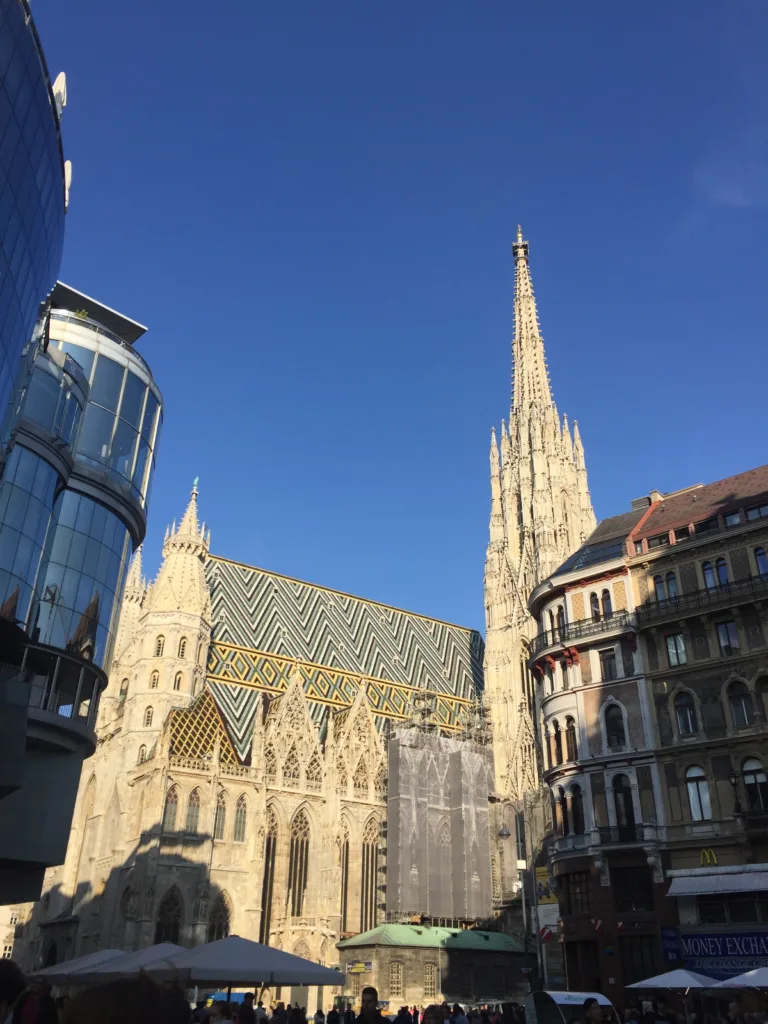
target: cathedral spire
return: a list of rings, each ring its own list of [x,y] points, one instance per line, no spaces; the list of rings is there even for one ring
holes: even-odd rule
[[[543,344],[539,326],[537,309],[529,270],[529,243],[523,239],[522,228],[518,224],[517,239],[512,247],[515,265],[513,368],[512,408],[517,413],[527,411],[534,402],[542,406],[553,405]]]
[[[143,577],[142,552],[142,546],[140,545],[135,552],[126,577],[125,590],[126,596],[130,593],[142,593],[145,588],[145,583]]]
[[[188,505],[177,528],[175,521],[171,528],[167,530],[163,547],[163,554],[166,558],[170,551],[181,548],[192,550],[201,555],[207,553],[209,546],[209,539],[206,535],[205,528],[200,526],[198,516],[198,477],[194,481]]]
[[[495,429],[492,428],[491,435],[490,458],[491,489],[492,495],[490,525],[490,538],[491,544],[502,542],[504,537],[504,524],[502,498],[501,467]],[[502,439],[504,434],[502,425]]]

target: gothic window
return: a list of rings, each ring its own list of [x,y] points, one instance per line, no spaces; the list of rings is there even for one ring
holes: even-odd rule
[[[714,589],[716,586],[716,579],[714,570],[711,562],[708,561],[703,563],[702,570],[705,586],[708,589]]]
[[[308,820],[303,810],[299,810],[291,824],[291,834],[289,860],[287,902],[291,916],[298,918],[303,917],[308,876],[310,829]]]
[[[245,842],[247,818],[247,803],[245,795],[241,795],[237,802],[234,820],[233,837],[233,842]]]
[[[578,784],[574,784],[571,788],[572,822],[572,830],[575,835],[583,835],[585,830],[584,821],[583,797],[581,788]]]
[[[230,934],[231,915],[227,899],[225,893],[219,893],[213,904],[210,915],[207,933],[207,941],[210,942],[225,938]]]
[[[728,696],[734,728],[739,729],[753,725],[755,721],[755,713],[753,699],[745,683],[737,680],[728,687]]]
[[[755,560],[758,574],[761,576],[768,574],[768,558],[764,547],[757,547],[754,551]]]
[[[362,799],[367,799],[369,788],[368,772],[362,756],[355,770],[353,777],[353,790],[355,797]]]
[[[226,818],[226,797],[224,791],[219,791],[216,805],[214,823],[214,840],[223,840],[225,836]]]
[[[716,559],[716,567],[718,582],[721,586],[726,586],[729,582],[729,576],[727,563],[723,557]]]
[[[159,682],[159,673],[156,671],[152,671],[150,678],[150,689],[157,689]]]
[[[174,885],[165,895],[159,905],[155,933],[155,943],[168,942],[179,944],[180,934],[183,921],[183,907],[181,897],[178,890]]]
[[[362,851],[362,866],[361,889],[360,932],[365,932],[376,926],[376,902],[378,861],[377,856],[378,834],[378,826],[376,820],[372,818],[366,824],[363,832]]]
[[[153,708],[149,705],[145,710],[143,721],[144,726],[147,727],[151,726],[153,721]]]
[[[657,603],[666,600],[666,594],[663,576],[661,575],[656,575],[653,580],[654,584],[654,592]]]
[[[179,659],[185,659],[186,655],[187,645],[187,637],[182,637],[179,642],[178,653]]]
[[[311,955],[308,944],[304,940],[300,940],[294,944],[293,950],[293,954],[304,959],[309,960]]]
[[[435,964],[428,963],[423,966],[423,1001],[428,1002],[434,1000],[437,992],[436,981],[436,975],[437,973]]]
[[[147,758],[147,749],[146,745],[141,745],[139,749],[137,763],[141,764],[145,762]]]
[[[348,783],[346,767],[344,763],[340,758],[337,763],[337,792],[343,796],[347,796],[348,787]]]
[[[686,691],[681,691],[674,697],[674,706],[678,729],[680,736],[693,735],[698,732],[698,724],[695,704],[692,695]]]
[[[712,820],[712,814],[707,780],[704,771],[698,766],[691,766],[686,772],[685,776],[692,821],[698,821]]]
[[[391,962],[389,966],[389,999],[402,998],[403,994],[403,964],[399,962]]]
[[[292,747],[287,756],[283,766],[282,777],[284,786],[288,788],[298,788],[300,779],[300,762],[295,747]]]
[[[601,596],[602,612],[603,619],[610,619],[613,613],[612,608],[612,602],[610,592],[608,589],[604,589]]]
[[[348,903],[349,881],[349,856],[350,848],[348,828],[345,822],[342,822],[342,833],[340,839],[341,898],[340,905],[340,914],[341,920],[340,929],[342,933],[348,931]]]
[[[319,757],[314,754],[307,768],[306,773],[306,779],[307,789],[316,792],[320,791],[322,787],[322,766]]]
[[[499,874],[498,862],[496,856],[492,854],[491,863],[492,899],[495,904],[501,902],[502,896],[502,892]]]
[[[182,673],[177,673],[174,679],[173,687],[174,691],[180,691],[182,682]]]
[[[756,758],[749,758],[742,764],[742,770],[749,811],[768,811],[768,778],[760,760]]]
[[[129,686],[129,681],[126,677],[121,681],[119,693],[119,697],[122,701],[127,697]]]
[[[266,831],[264,857],[264,871],[262,887],[262,909],[259,936],[259,943],[269,944],[274,888],[274,881],[277,840],[278,836],[277,821],[272,807],[267,807],[266,816]]]
[[[623,716],[621,709],[618,704],[612,703],[606,708],[604,717],[605,721],[605,728],[607,747],[612,748],[623,747],[626,743],[626,739]]]
[[[596,622],[600,620],[600,604],[597,593],[590,593],[590,607],[592,620]]]
[[[162,657],[164,652],[164,648],[165,640],[164,636],[160,635],[156,638],[155,649],[155,657]]]
[[[451,833],[447,822],[443,822],[438,837],[438,847],[443,851],[449,850],[451,846]]]
[[[374,782],[375,794],[378,799],[385,800],[387,793],[387,774],[385,765],[382,763],[377,770]]]
[[[171,832],[175,830],[177,817],[178,803],[178,789],[174,786],[167,793],[164,807],[162,827],[164,832]]]
[[[199,790],[195,789],[190,795],[187,806],[187,810],[185,830],[187,833],[196,834],[198,830],[200,813],[200,795]]]
[[[670,599],[674,599],[678,596],[677,583],[675,572],[670,571],[666,575],[667,594]]]
[[[565,729],[567,761],[576,761],[578,756],[577,749],[577,742],[575,724],[574,718],[569,715],[566,719],[566,731]]]
[[[265,778],[268,783],[274,783],[277,775],[277,765],[275,753],[273,747],[269,744],[266,748],[264,756],[264,764]]]

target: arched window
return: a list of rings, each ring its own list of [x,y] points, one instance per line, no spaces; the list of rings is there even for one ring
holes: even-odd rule
[[[303,916],[308,876],[310,832],[309,822],[303,810],[299,810],[291,824],[291,834],[288,877],[287,903],[292,917],[299,918]]]
[[[681,736],[692,735],[698,733],[698,724],[695,704],[692,695],[686,691],[681,691],[674,697],[674,705],[678,731]]]
[[[557,611],[557,625],[558,631],[560,638],[563,638],[565,633],[565,625],[566,627],[564,609],[562,606],[558,606]]]
[[[381,800],[386,800],[387,792],[387,770],[385,764],[381,763],[378,768],[374,780],[374,787],[376,797]]]
[[[562,737],[558,721],[556,720],[552,722],[553,727],[554,747],[555,764],[558,765],[562,764],[563,759],[562,754]]]
[[[569,715],[566,719],[566,730],[565,728],[567,761],[575,761],[578,757],[576,732],[575,725],[575,719]]]
[[[600,620],[600,605],[598,595],[594,592],[590,594],[590,607],[592,620],[596,622]]]
[[[664,585],[664,581],[662,575],[656,575],[653,580],[654,584],[654,592],[657,603],[666,599],[666,593]]]
[[[675,599],[678,595],[677,582],[675,573],[671,571],[666,574],[667,595],[671,599]]]
[[[268,745],[265,750],[264,759],[264,766],[265,778],[268,783],[275,783],[277,772],[277,765],[275,753],[272,746]]]
[[[348,931],[348,904],[349,882],[349,856],[350,850],[349,833],[346,822],[342,821],[342,829],[339,844],[339,859],[341,874],[340,908],[341,928],[342,933]]]
[[[223,791],[219,791],[216,805],[214,821],[214,840],[223,840],[225,836],[226,820],[226,796]]]
[[[150,678],[150,689],[157,689],[159,682],[159,673],[156,671],[152,671]]]
[[[729,578],[727,562],[724,558],[721,557],[716,560],[716,567],[718,582],[721,586],[726,586],[729,582]]]
[[[602,614],[604,619],[610,619],[612,616],[612,604],[610,592],[608,589],[604,589],[601,596]]]
[[[685,777],[692,820],[697,821],[711,820],[712,816],[707,780],[704,772],[700,766],[693,766],[687,769]]]
[[[187,637],[181,637],[178,648],[178,659],[185,659],[186,655],[187,645]]]
[[[426,1003],[436,998],[437,989],[436,980],[437,976],[436,965],[432,963],[425,963],[423,969],[423,998]]]
[[[362,799],[367,799],[369,791],[369,779],[366,765],[362,757],[361,757],[353,775],[353,790],[355,797]]]
[[[403,994],[403,964],[399,962],[390,962],[389,969],[389,999],[402,998]]]
[[[554,639],[555,627],[555,621],[554,616],[552,610],[548,611],[549,627],[552,638]]]
[[[145,762],[147,758],[147,749],[146,745],[141,745],[139,748],[137,763],[141,764]]]
[[[622,830],[634,830],[635,820],[631,785],[627,776],[623,774],[615,775],[612,781],[617,825],[620,831],[618,838],[622,838]]]
[[[143,719],[143,723],[145,727],[151,726],[153,721],[153,708],[149,705],[145,710]]]
[[[364,932],[376,927],[376,902],[378,871],[378,861],[377,852],[379,827],[375,819],[370,818],[366,824],[363,832],[360,919],[360,931]]]
[[[164,652],[164,648],[165,640],[164,636],[160,635],[156,638],[155,649],[155,657],[162,657]]]
[[[180,935],[183,918],[183,906],[181,896],[178,890],[174,885],[164,896],[159,906],[155,934],[155,943],[169,942],[179,944]]]
[[[120,700],[124,700],[127,696],[129,687],[129,680],[125,677],[121,682],[120,686],[119,695]]]
[[[174,679],[173,687],[174,691],[180,691],[182,682],[182,673],[177,673]]]
[[[245,842],[247,818],[247,803],[245,795],[241,795],[237,801],[234,821],[233,834],[233,842]]]
[[[707,561],[702,564],[702,570],[705,587],[708,589],[714,589],[716,586],[716,581],[715,572],[711,562]]]
[[[306,782],[308,790],[317,792],[321,790],[322,786],[322,766],[319,757],[314,754],[307,768],[306,773]]]
[[[744,761],[742,769],[748,807],[752,811],[763,811],[768,810],[768,780],[760,759],[751,758]]]
[[[162,827],[164,832],[171,832],[175,830],[177,817],[178,803],[178,789],[174,786],[167,792],[164,809]]]
[[[581,788],[578,784],[574,784],[571,788],[572,820],[572,830],[575,835],[583,835],[585,830],[584,819],[583,796]]]
[[[566,837],[570,832],[567,798],[563,787],[559,787],[558,792],[558,800],[560,811],[562,826],[561,834]]]
[[[284,786],[288,788],[298,788],[300,780],[300,762],[295,747],[291,747],[283,766],[282,777]]]
[[[210,915],[207,933],[207,941],[210,942],[225,938],[230,935],[230,908],[226,897],[224,893],[219,893],[213,904]]]
[[[622,711],[618,704],[612,703],[605,710],[604,718],[605,720],[606,740],[608,747],[613,748],[622,747],[626,745],[626,736]]]
[[[761,576],[768,574],[768,556],[766,556],[766,552],[764,547],[758,547],[754,549],[754,553],[758,574]]]
[[[198,830],[200,813],[200,795],[199,790],[195,789],[190,795],[187,806],[187,810],[185,830],[187,833],[196,834]]]
[[[263,944],[269,944],[274,890],[274,881],[277,840],[278,836],[277,821],[272,807],[268,806],[266,813],[266,830],[264,856],[264,872],[262,886],[262,909],[259,934],[259,942]]]
[[[337,792],[343,796],[347,796],[348,787],[348,783],[346,767],[343,761],[339,758],[336,771],[337,778],[336,783]]]
[[[755,712],[752,696],[744,682],[737,680],[730,684],[728,691],[728,695],[733,725],[735,729],[745,728],[755,724]]]

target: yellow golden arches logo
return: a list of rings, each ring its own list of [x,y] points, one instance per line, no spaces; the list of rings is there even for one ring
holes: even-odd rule
[[[715,866],[718,864],[717,857],[714,851],[711,849],[702,849],[700,857],[700,862],[701,866]]]

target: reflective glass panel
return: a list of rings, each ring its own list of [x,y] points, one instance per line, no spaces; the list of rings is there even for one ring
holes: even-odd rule
[[[86,409],[81,427],[78,445],[78,453],[97,462],[106,463],[108,456],[115,416],[106,410],[89,403]]]
[[[125,368],[107,357],[101,352],[96,363],[89,396],[89,404],[94,403],[115,412],[119,403]]]
[[[40,368],[36,368],[32,374],[24,401],[23,415],[47,430],[52,429],[61,389],[60,382],[51,375]]]
[[[68,342],[62,342],[61,349],[68,354],[82,367],[85,378],[90,379],[92,369],[95,358],[95,352],[78,345]]]
[[[135,429],[123,419],[118,419],[118,423],[112,443],[110,462],[110,467],[126,479],[130,479],[133,466],[134,456],[138,435]]]
[[[141,425],[145,396],[147,389],[146,385],[134,374],[129,371],[126,378],[120,410],[120,416],[131,424],[137,431]]]

